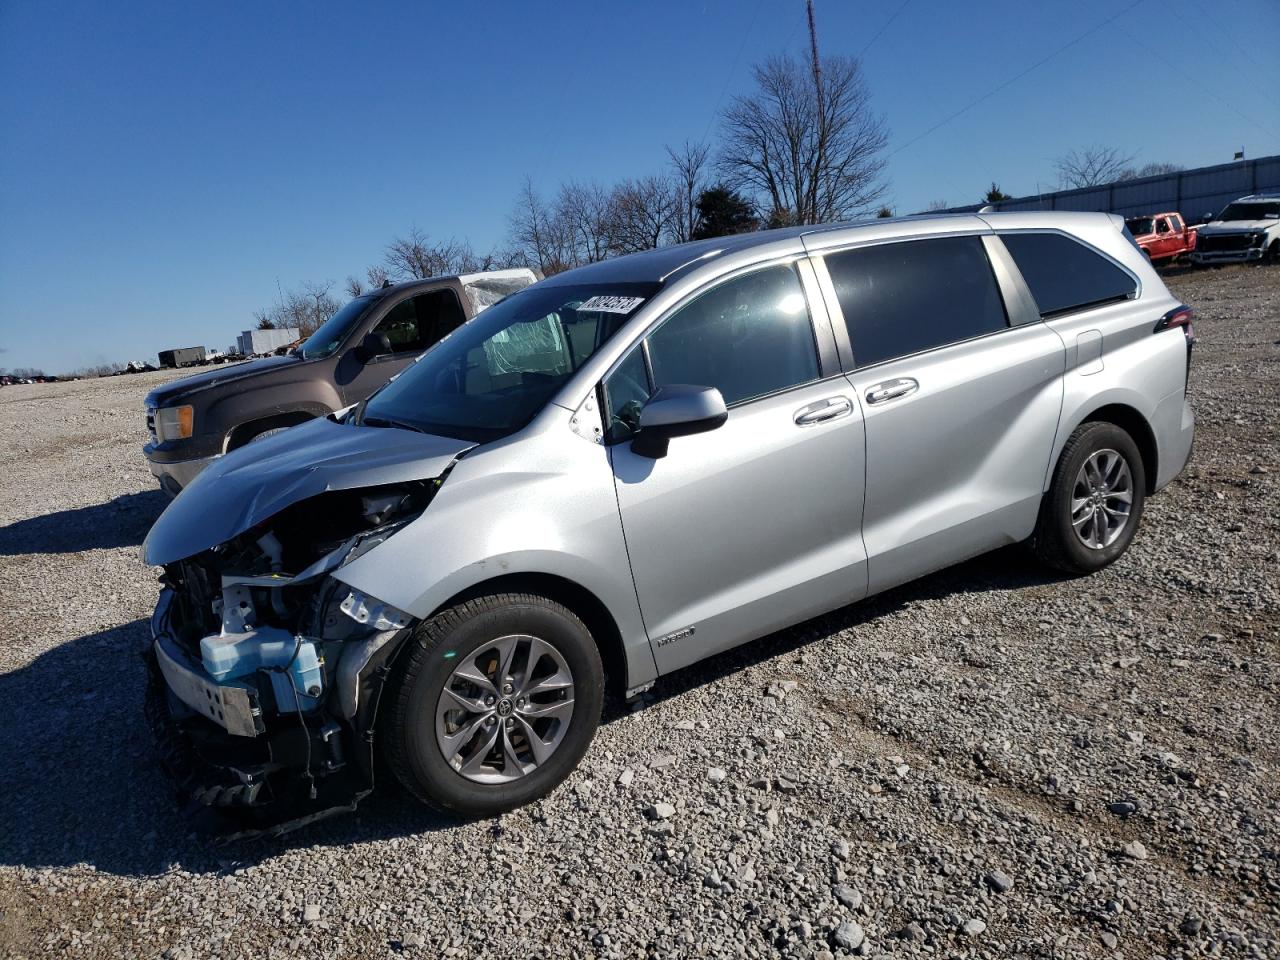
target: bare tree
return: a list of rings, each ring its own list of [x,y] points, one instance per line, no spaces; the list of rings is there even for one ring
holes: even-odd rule
[[[366,271],[366,278],[371,289],[379,289],[389,282],[390,276],[386,268],[380,265],[372,265]]]
[[[1059,178],[1060,186],[1067,189],[1081,188],[1110,183],[1124,178],[1125,170],[1135,157],[1121,152],[1118,148],[1094,144],[1078,149],[1074,149],[1056,160],[1054,166]]]
[[[333,286],[332,280],[319,283],[308,282],[299,290],[286,292],[277,304],[268,310],[255,312],[254,316],[258,329],[285,328],[298,328],[301,337],[309,336],[340,308],[340,303],[329,293]]]
[[[824,61],[819,72],[788,57],[774,57],[753,69],[757,92],[736,98],[723,117],[724,145],[717,163],[727,183],[759,197],[773,224],[808,224],[843,219],[873,209],[884,193],[882,153],[888,140],[883,120],[872,109],[870,95],[856,59],[834,57]]]
[[[608,257],[616,245],[616,221],[612,193],[597,182],[569,182],[561,185],[554,207],[554,216],[570,240],[570,265],[576,266],[599,261]]]
[[[670,160],[678,190],[679,209],[672,237],[674,243],[684,242],[693,238],[700,224],[700,215],[698,209],[698,198],[711,186],[708,175],[709,145],[702,143],[696,143],[686,140],[678,150],[667,145],[666,150]]]
[[[525,264],[536,267],[546,275],[557,273],[576,265],[572,256],[571,230],[557,217],[557,211],[545,203],[534,188],[530,179],[526,178],[510,218],[511,239],[515,249]]]
[[[465,240],[431,241],[428,235],[415,226],[403,237],[397,238],[386,248],[384,263],[390,276],[406,279],[420,279],[466,272],[475,269],[477,261],[469,243]]]
[[[930,201],[926,208],[926,212],[938,212],[947,210],[949,207],[949,203],[944,199],[937,199]]]
[[[1183,169],[1182,165],[1166,162],[1150,162],[1138,167],[1124,170],[1118,179],[1125,180],[1135,179],[1177,173]]]
[[[357,276],[349,275],[344,285],[344,290],[349,297],[353,298],[361,296],[364,292],[363,282]]]
[[[667,177],[651,175],[640,179],[625,181],[614,188],[611,198],[611,252],[625,253],[651,249],[676,239],[680,233],[682,214],[682,202],[681,187]]]

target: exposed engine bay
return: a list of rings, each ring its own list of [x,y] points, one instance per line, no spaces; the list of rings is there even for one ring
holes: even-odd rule
[[[226,542],[164,566],[161,597],[152,621],[151,678],[148,712],[167,767],[178,782],[181,800],[237,815],[219,828],[280,833],[329,813],[351,809],[373,787],[373,723],[389,663],[412,627],[412,617],[333,578],[331,572],[380,544],[422,513],[443,481],[442,477],[360,489],[330,491],[298,501]]]

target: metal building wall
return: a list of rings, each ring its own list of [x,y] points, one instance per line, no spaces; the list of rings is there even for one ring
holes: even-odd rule
[[[1207,214],[1216,215],[1230,201],[1252,193],[1280,192],[1280,155],[1276,155],[1092,187],[1048,193],[998,202],[991,205],[998,210],[1060,210],[1108,212],[1131,216],[1167,211],[1181,212],[1188,222],[1198,222]],[[986,204],[950,208],[950,212],[974,212]]]

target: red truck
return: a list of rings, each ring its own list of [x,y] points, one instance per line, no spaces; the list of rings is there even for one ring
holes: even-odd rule
[[[1137,244],[1154,264],[1165,264],[1174,262],[1178,257],[1190,254],[1195,248],[1198,228],[1187,226],[1179,212],[1163,212],[1145,216],[1126,218],[1126,226]]]

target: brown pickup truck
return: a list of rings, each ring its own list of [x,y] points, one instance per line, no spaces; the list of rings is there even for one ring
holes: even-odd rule
[[[419,280],[386,287],[352,299],[291,353],[221,368],[168,383],[152,391],[146,398],[146,423],[150,439],[143,451],[162,488],[172,496],[181,491],[213,458],[262,437],[316,417],[322,417],[364,399],[448,333],[490,305],[537,280],[532,270],[514,269]]]
[[[1181,256],[1188,255],[1196,248],[1197,228],[1187,226],[1179,212],[1165,212],[1146,216],[1126,218],[1126,225],[1137,244],[1154,264],[1171,263]]]

